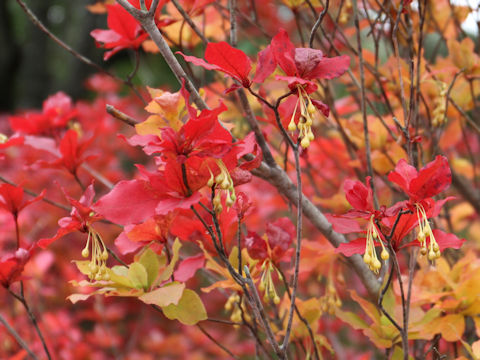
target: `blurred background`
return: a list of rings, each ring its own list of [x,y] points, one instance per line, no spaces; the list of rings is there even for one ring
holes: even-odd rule
[[[62,90],[75,100],[91,96],[85,88],[84,81],[96,71],[67,52],[34,25],[22,10],[16,0],[1,0],[0,5],[0,84],[0,114],[11,113],[21,109],[41,108],[42,103],[49,95]],[[25,1],[29,8],[50,31],[78,52],[103,67],[124,78],[131,72],[134,62],[134,54],[130,51],[122,51],[106,62],[102,61],[104,50],[96,47],[90,32],[95,29],[107,29],[106,14],[94,14],[86,9],[87,5],[93,5],[96,1],[43,0],[41,1]],[[134,83],[142,83],[154,86],[171,83],[172,77],[161,57],[141,52],[141,64],[139,72],[133,80]]]

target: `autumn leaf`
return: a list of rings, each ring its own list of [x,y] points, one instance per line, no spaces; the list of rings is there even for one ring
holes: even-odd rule
[[[164,315],[168,318],[172,320],[177,320],[186,325],[194,325],[200,321],[207,319],[207,314],[204,306],[199,296],[193,291],[189,289],[185,289],[180,300],[177,305],[172,304],[162,308]]]

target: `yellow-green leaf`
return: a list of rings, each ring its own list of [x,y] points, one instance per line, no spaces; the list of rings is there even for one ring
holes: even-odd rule
[[[147,272],[144,266],[137,262],[131,263],[128,272],[128,278],[132,283],[133,287],[139,289],[146,289],[148,286],[148,277]]]
[[[153,304],[158,306],[163,307],[170,305],[170,304],[177,305],[182,296],[185,287],[184,283],[173,282],[166,285],[150,292],[146,293],[139,297],[139,301],[140,300],[147,304]]]
[[[82,261],[78,261],[74,260],[73,262],[74,262],[80,272],[85,275],[90,275],[91,271],[89,267],[90,261],[88,260]]]
[[[128,274],[129,270],[127,267],[123,266],[113,266],[111,269],[107,267],[107,273],[108,273],[110,277],[110,281],[114,283],[116,287],[121,286],[123,286],[129,288],[133,288],[134,286],[132,282],[128,277]]]
[[[347,323],[357,330],[362,329],[367,329],[369,326],[364,320],[357,315],[351,312],[345,312],[337,308],[335,312],[336,317],[340,318],[343,321]]]
[[[166,280],[172,276],[177,260],[178,262],[179,256],[179,251],[181,247],[181,243],[179,239],[177,237],[172,247],[172,252],[173,252],[171,260],[169,264],[165,269],[160,275],[157,280],[156,283],[160,283]]]
[[[147,273],[147,288],[151,288],[150,287],[157,277],[159,273],[160,263],[157,254],[148,247],[139,258],[138,262],[143,265]]]
[[[391,360],[403,360],[404,358],[404,353],[401,347],[397,346],[394,349],[393,356],[392,354]],[[409,355],[408,357],[409,359],[413,359],[413,357]]]
[[[182,323],[188,325],[193,325],[203,320],[207,320],[207,315],[206,310],[200,298],[193,290],[185,289],[181,298],[177,305],[171,305],[162,308],[164,315],[168,318],[172,320],[177,319]]]

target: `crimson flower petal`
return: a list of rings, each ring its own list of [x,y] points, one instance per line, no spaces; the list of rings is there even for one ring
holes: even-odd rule
[[[344,189],[347,201],[356,209],[368,212],[374,212],[373,203],[372,191],[369,185],[370,181],[370,177],[366,178],[367,187],[359,181],[355,181],[347,179],[344,184]]]
[[[263,50],[258,54],[258,59],[255,76],[254,77],[253,82],[258,83],[263,83],[268,76],[273,73],[277,65],[275,58],[271,49],[270,45]]]
[[[248,56],[242,51],[231,46],[226,42],[223,41],[218,43],[208,43],[205,53],[205,59],[210,63],[216,65],[224,72],[241,82],[244,87],[250,87],[250,81],[248,77],[251,70],[251,62]]]
[[[275,59],[277,63],[287,76],[297,76],[297,68],[295,62],[295,48],[294,44],[290,40],[288,34],[284,29],[280,29],[276,36],[273,38],[270,46]]]
[[[451,171],[446,157],[438,155],[435,160],[429,163],[418,172],[418,176],[411,181],[409,192],[414,194],[419,198],[427,198],[435,196],[449,187],[451,183]]]
[[[154,215],[155,209],[159,201],[157,194],[146,181],[140,180],[133,180],[131,181],[120,181],[109,193],[104,196],[93,206],[93,210],[113,222],[124,225],[139,223]]]
[[[194,276],[197,270],[203,267],[205,262],[205,258],[203,253],[184,259],[180,264],[177,269],[174,273],[174,278],[176,281],[185,282]]]
[[[318,63],[314,69],[309,72],[304,74],[304,78],[317,79],[332,79],[340,76],[346,72],[350,65],[350,57],[346,55],[335,57],[331,57],[329,58],[325,57]]]
[[[358,238],[354,240],[347,243],[342,243],[335,249],[335,253],[340,253],[348,257],[353,255],[356,254],[361,254],[365,253],[366,243],[366,238]]]
[[[333,230],[339,233],[344,234],[352,233],[357,232],[362,232],[362,229],[356,220],[338,215],[325,214],[325,216],[332,225]]]

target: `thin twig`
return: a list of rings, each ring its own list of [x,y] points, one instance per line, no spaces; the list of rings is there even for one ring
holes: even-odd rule
[[[157,27],[153,14],[139,10],[134,7],[126,0],[118,0],[117,2],[137,20],[157,46],[161,54],[174,74],[180,84],[185,80],[185,87],[190,93],[193,101],[200,110],[207,109],[209,108],[203,99],[202,99],[194,85],[183,69]]]
[[[315,340],[315,337],[310,325],[305,317],[301,315],[300,310],[299,312],[298,306],[295,305],[295,311],[299,319],[303,322],[307,329],[309,333],[314,349],[315,359],[319,360],[320,358],[318,351],[317,344]],[[285,275],[281,269],[277,267],[278,272],[279,272],[285,287],[288,296],[291,300],[291,294],[289,286],[286,278]]]
[[[313,48],[313,43],[316,32],[320,26],[322,22],[328,11],[329,5],[329,1],[331,0],[326,0],[325,6],[315,23],[311,30],[309,41],[309,47],[312,48]],[[315,12],[314,8],[313,11]]]
[[[196,325],[202,333],[206,336],[214,343],[220,348],[233,358],[236,359],[240,359],[239,357],[235,355],[228,349],[218,341],[210,334],[198,323]]]
[[[208,44],[208,40],[203,33],[196,25],[188,14],[179,3],[177,0],[171,0],[172,3],[192,29],[200,38],[204,44],[204,45]]]
[[[47,198],[43,197],[42,200],[43,201],[49,204],[64,210],[68,211],[72,210],[70,208],[64,205],[51,200]],[[24,192],[31,196],[36,197],[40,196],[39,195],[39,194],[25,188],[23,188]],[[0,181],[9,184],[13,186],[18,186],[18,185],[0,176]]]
[[[353,0],[354,23],[356,28],[358,51],[359,63],[360,79],[361,101],[361,107],[363,122],[363,128],[365,144],[366,159],[367,165],[367,172],[371,179],[370,182],[370,186],[372,190],[373,196],[374,205],[377,210],[379,207],[378,201],[375,190],[373,169],[372,165],[371,152],[370,138],[366,108],[366,94],[365,81],[364,64],[361,34],[359,23],[357,4],[357,0]]]
[[[106,107],[106,112],[113,116],[114,117],[130,126],[134,126],[140,122],[125,113],[124,113],[114,107],[113,105],[107,104]]]
[[[297,290],[298,286],[298,281],[301,251],[302,233],[302,218],[303,214],[302,207],[302,185],[301,170],[298,145],[293,149],[295,160],[295,165],[297,180],[297,194],[298,192],[297,208],[296,241],[295,263],[294,270],[293,287],[291,297],[291,301],[286,332],[282,345],[282,349],[286,354],[288,347],[289,339],[291,331]]]
[[[19,334],[11,326],[1,314],[0,315],[0,322],[4,325],[7,330],[15,339],[24,350],[28,353],[30,357],[36,360],[38,359],[38,358],[29,347]]]
[[[25,298],[23,292],[23,283],[20,284],[21,288],[20,294],[17,294],[14,292],[9,288],[7,289],[10,294],[22,304],[26,311],[29,318],[34,326],[36,332],[43,346],[46,355],[49,360],[53,359],[52,358],[47,345],[44,337],[42,331],[41,331],[36,318]]]

